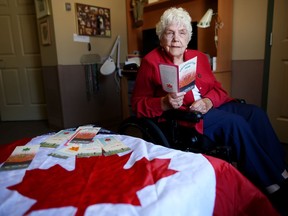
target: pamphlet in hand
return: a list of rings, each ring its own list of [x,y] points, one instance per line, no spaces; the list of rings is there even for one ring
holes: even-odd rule
[[[163,63],[159,64],[160,75],[163,89],[167,92],[171,93],[174,92],[180,92],[184,91],[186,92],[193,89],[195,85],[196,70],[197,64],[197,57],[195,57],[179,65],[173,65],[165,64]]]

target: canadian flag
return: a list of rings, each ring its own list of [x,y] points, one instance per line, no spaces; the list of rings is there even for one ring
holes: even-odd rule
[[[267,198],[232,166],[222,160],[197,154],[174,150],[143,141],[144,140],[128,136],[114,135],[132,150],[115,155],[84,158],[71,157],[67,159],[60,159],[47,155],[54,149],[46,148],[41,148],[27,170],[0,171],[0,215],[10,216],[19,215],[101,215],[105,216],[112,215],[175,216],[197,215],[201,216],[210,215],[277,215]],[[24,139],[8,145],[1,146],[0,162],[2,163],[6,160],[17,145],[36,145],[48,137],[41,136],[30,140]],[[99,137],[106,137],[100,133]]]

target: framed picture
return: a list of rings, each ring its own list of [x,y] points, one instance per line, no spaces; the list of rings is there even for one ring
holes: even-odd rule
[[[50,33],[49,23],[47,19],[43,20],[45,21],[40,22],[40,30],[41,44],[44,45],[49,45],[51,44],[51,40]]]
[[[110,10],[111,9],[94,6],[83,4],[76,3],[76,13],[78,33],[80,35],[92,36],[107,37],[111,37],[111,17]]]
[[[48,0],[34,0],[35,4],[36,11],[36,15],[38,19],[46,16],[50,15],[49,5],[48,4]]]

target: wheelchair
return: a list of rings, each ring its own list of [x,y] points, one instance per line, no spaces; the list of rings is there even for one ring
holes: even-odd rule
[[[216,143],[211,140],[206,136],[197,132],[195,128],[185,127],[179,124],[179,121],[186,121],[190,122],[195,123],[199,122],[203,117],[201,113],[196,111],[192,112],[187,112],[179,110],[171,110],[164,112],[162,116],[155,118],[144,118],[146,117],[138,118],[135,116],[131,116],[124,120],[121,124],[118,129],[118,133],[124,135],[128,135],[144,139],[144,140],[152,143],[179,150],[196,153],[200,153],[208,155],[222,159],[230,163],[234,162],[233,161],[233,154],[231,146],[225,146],[220,143]],[[159,122],[160,119],[165,121]]]

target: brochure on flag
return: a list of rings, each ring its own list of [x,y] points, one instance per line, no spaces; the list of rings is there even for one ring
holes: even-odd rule
[[[58,149],[48,155],[51,156],[59,158],[66,159],[70,157],[75,156],[77,155],[80,147],[78,144],[70,144],[72,145],[61,147],[63,148]]]
[[[12,153],[9,157],[3,164],[0,168],[0,171],[12,170],[19,169],[23,169],[28,168],[35,156],[39,149],[40,145],[30,145],[28,146],[18,146],[14,149]]]
[[[164,64],[164,63],[159,64],[160,75],[163,89],[167,92],[171,93],[174,92],[180,92],[184,91],[186,92],[193,89],[195,85],[196,72],[197,64],[197,57],[195,57],[179,65]]]
[[[92,143],[88,144],[81,144],[81,145],[78,151],[77,156],[78,157],[85,157],[98,156],[102,155],[102,151],[101,144],[95,140]]]
[[[102,128],[98,127],[83,127],[79,129],[77,129],[76,133],[68,143],[68,145],[71,144],[76,144],[74,143],[81,144],[88,144],[94,141],[93,140],[93,139],[97,134],[100,130]]]
[[[67,130],[62,130],[55,134],[50,137],[47,138],[47,139],[40,143],[40,147],[56,148],[62,144],[69,141],[71,138],[76,132],[75,130],[69,129],[65,129]]]
[[[95,141],[93,138],[93,141],[87,144],[73,143],[68,144],[70,145],[64,145],[61,149],[61,147],[48,155],[51,156],[66,159],[69,157],[77,156],[78,157],[85,157],[98,156],[102,155],[102,147],[100,143],[95,139]]]
[[[113,136],[107,136],[109,137],[100,138],[96,139],[102,144],[103,154],[106,156],[115,154],[123,152],[130,150],[130,148],[124,144],[124,143],[117,139]]]

